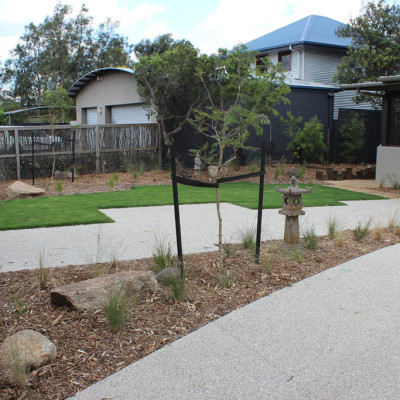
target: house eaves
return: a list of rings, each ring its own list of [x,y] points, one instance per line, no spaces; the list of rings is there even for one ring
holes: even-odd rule
[[[102,68],[94,70],[83,76],[79,79],[72,85],[68,91],[68,95],[73,98],[76,97],[79,92],[90,82],[98,77],[103,76],[111,72],[118,71],[122,71],[128,73],[133,74],[133,70],[128,68],[120,68],[111,67],[107,68]]]
[[[294,78],[288,76],[288,77],[285,78],[285,83],[288,85],[292,88],[307,90],[314,90],[327,91],[336,92],[340,91],[339,85],[331,84],[326,84],[318,82],[310,81]]]
[[[384,91],[399,90],[400,86],[400,75],[395,75],[393,76],[380,76],[377,81],[373,82],[366,82],[346,84],[341,84],[340,87],[341,90],[355,90],[359,91],[363,90],[380,91]]]

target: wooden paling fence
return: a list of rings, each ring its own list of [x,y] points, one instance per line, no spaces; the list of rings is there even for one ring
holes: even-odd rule
[[[37,176],[50,176],[54,165],[56,169],[63,171],[69,170],[73,167],[82,173],[92,173],[111,172],[130,169],[142,164],[146,168],[161,164],[161,140],[159,126],[155,124],[131,125],[94,125],[70,126],[0,127],[0,180],[22,179],[31,177],[33,167]],[[32,163],[34,159],[34,167]]]

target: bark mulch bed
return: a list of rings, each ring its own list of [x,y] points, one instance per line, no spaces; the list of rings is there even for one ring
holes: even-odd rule
[[[356,242],[351,231],[341,232],[337,239],[319,238],[317,251],[302,249],[300,253],[284,253],[278,249],[281,242],[262,243],[263,254],[259,265],[255,264],[249,251],[238,245],[231,245],[229,256],[225,256],[225,264],[229,269],[233,283],[231,287],[225,287],[218,281],[217,252],[185,256],[187,294],[184,301],[175,303],[168,288],[163,287],[156,293],[143,295],[136,299],[128,323],[119,334],[111,334],[102,311],[92,312],[78,312],[65,307],[53,306],[50,301],[50,288],[93,277],[93,272],[100,269],[89,266],[70,266],[49,270],[49,288],[39,292],[38,271],[7,272],[0,275],[0,339],[23,329],[33,329],[45,335],[56,344],[58,353],[55,362],[30,372],[28,386],[21,391],[0,379],[0,399],[64,399],[173,341],[234,310],[273,292],[353,258],[386,246],[400,242],[400,238],[393,229],[385,228],[376,232],[372,231],[364,240]],[[151,258],[112,265],[107,263],[103,266],[109,274],[116,270],[147,269],[153,264]]]

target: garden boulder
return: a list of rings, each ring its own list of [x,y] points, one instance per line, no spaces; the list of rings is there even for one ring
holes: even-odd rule
[[[15,181],[14,183],[10,185],[7,189],[7,193],[9,197],[30,196],[34,196],[43,194],[45,191],[44,189],[33,186],[25,183],[21,181]]]
[[[151,271],[125,271],[109,275],[107,275],[63,286],[52,290],[51,295],[51,301],[56,305],[66,305],[78,310],[97,310],[102,308],[106,303],[109,296],[112,292],[123,290],[128,298],[133,297],[143,292],[155,292],[159,287],[154,275]]]
[[[0,347],[0,360],[3,371],[10,381],[14,381],[12,365],[20,360],[25,364],[28,369],[35,369],[56,359],[57,351],[55,344],[52,342],[45,336],[33,330],[22,330],[13,335],[6,338]]]

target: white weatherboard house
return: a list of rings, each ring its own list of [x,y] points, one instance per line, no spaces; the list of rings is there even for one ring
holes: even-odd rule
[[[333,77],[346,52],[348,47],[351,43],[350,39],[337,36],[335,32],[340,27],[344,25],[340,22],[323,16],[311,15],[251,41],[245,44],[249,50],[257,51],[257,64],[262,65],[263,58],[268,57],[274,64],[281,62],[286,72],[287,82],[291,87],[304,87],[321,88],[328,87],[339,88],[339,85],[333,82]],[[369,103],[355,104],[352,100],[356,91],[335,93],[333,116],[334,121],[338,118],[339,108],[364,109],[372,109]]]
[[[70,97],[76,98],[76,118],[78,124],[96,125],[99,124],[145,124],[156,123],[155,116],[150,116],[149,107],[141,99],[137,92],[137,84],[131,69],[125,68],[102,68],[90,72],[82,77],[72,85],[68,92]]]

